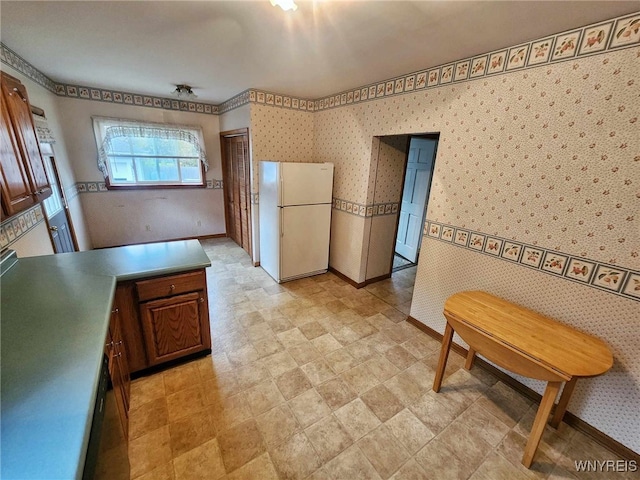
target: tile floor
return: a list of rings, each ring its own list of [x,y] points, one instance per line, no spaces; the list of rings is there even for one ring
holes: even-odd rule
[[[414,266],[418,263],[413,263],[408,260],[400,255],[396,253],[394,253],[394,255],[392,267],[392,271],[395,272],[401,270],[405,268],[409,268]]]
[[[565,424],[557,431],[547,428],[531,471],[519,464],[537,406],[482,369],[463,370],[463,359],[452,351],[442,390],[438,395],[431,390],[440,344],[404,321],[409,310],[415,268],[399,271],[392,278],[357,290],[331,273],[278,285],[259,268],[254,268],[245,252],[226,238],[201,242],[213,264],[207,271],[213,346],[213,355],[134,381],[131,390],[130,436],[131,478],[140,480],[253,479],[397,479],[516,479],[632,478],[613,474],[581,474],[575,471],[574,460],[616,459],[615,455]]]

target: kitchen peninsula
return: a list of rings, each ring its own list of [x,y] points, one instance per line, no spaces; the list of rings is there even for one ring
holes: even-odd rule
[[[197,239],[111,248],[82,252],[25,258],[3,262],[2,272],[1,339],[2,365],[1,388],[1,477],[5,479],[82,478],[105,351],[118,290],[123,285],[132,296],[129,300],[139,305],[140,314],[138,327],[143,334],[144,348],[152,352],[144,366],[154,365],[196,352],[207,354],[211,349],[204,268],[211,264]],[[167,339],[163,331],[153,331],[154,322],[174,321],[184,315],[191,324],[182,331],[189,338]],[[131,326],[126,323],[132,320],[125,313],[120,320],[125,340]]]

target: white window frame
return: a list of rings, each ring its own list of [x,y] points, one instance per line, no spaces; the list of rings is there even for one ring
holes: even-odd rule
[[[201,188],[206,186],[205,172],[208,168],[204,146],[204,140],[202,130],[200,126],[169,124],[105,117],[92,117],[94,131],[98,153],[98,167],[102,172],[105,178],[105,182],[108,189],[133,189],[156,188]],[[137,180],[133,182],[117,182],[113,180],[111,160],[114,156],[109,154],[110,138],[110,133],[117,131],[109,127],[117,127],[124,131],[130,130],[131,136],[152,138],[156,136],[164,138],[186,141],[196,146],[199,161],[201,166],[200,171],[200,181],[196,182],[188,181],[151,181]],[[146,158],[162,159],[168,157],[156,156],[147,156]],[[192,159],[197,157],[180,157],[173,157],[179,162],[180,158],[188,158]],[[134,174],[136,175],[135,165],[133,161]]]

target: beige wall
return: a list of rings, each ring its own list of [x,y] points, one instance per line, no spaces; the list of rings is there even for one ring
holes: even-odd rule
[[[368,186],[374,173],[371,139],[376,136],[428,132],[441,133],[427,215],[429,220],[545,248],[587,259],[640,270],[638,201],[640,137],[637,133],[637,99],[640,93],[640,77],[637,65],[638,47],[486,78],[319,111],[314,114],[316,160],[333,161],[337,166],[335,196],[359,203],[370,203]],[[581,393],[570,403],[569,410],[630,448],[640,452],[640,421],[633,405],[640,404],[640,358],[637,348],[640,316],[637,301],[514,264],[440,242],[428,241],[421,252],[411,315],[439,332],[443,332],[442,306],[447,295],[464,288],[482,288],[529,306],[605,339],[614,352],[616,364],[612,372],[600,378],[578,382]],[[368,245],[359,239],[365,219],[341,212],[334,216],[331,249],[331,265],[355,280],[363,277],[357,260],[367,258]],[[595,308],[595,297],[608,308]]]
[[[170,189],[94,192],[79,194],[93,247],[101,247],[225,233],[222,189]],[[104,178],[97,167],[97,149],[91,121],[91,116],[105,116],[156,122],[195,125],[202,126],[209,168],[206,176],[207,180],[222,179],[218,116],[198,113],[176,111],[71,98],[60,98],[59,102],[64,128],[63,132],[68,149],[69,157],[78,182],[103,182]]]
[[[222,114],[219,117],[220,130],[221,132],[234,130],[244,128],[248,128],[250,125],[250,105],[247,104]]]
[[[10,249],[14,250],[19,258],[52,254],[54,253],[52,245],[48,235],[46,223],[42,222],[11,244]]]

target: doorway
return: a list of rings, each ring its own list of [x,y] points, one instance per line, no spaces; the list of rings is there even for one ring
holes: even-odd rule
[[[403,190],[399,213],[392,271],[396,271],[411,267],[417,264],[421,244],[423,227],[426,216],[429,193],[438,143],[438,134],[417,137],[411,136],[408,147],[406,167],[404,177]]]
[[[247,128],[220,133],[222,155],[223,185],[225,204],[226,235],[240,246],[251,256],[252,252],[251,237],[251,217],[250,188],[251,180],[248,142],[249,132]]]
[[[59,176],[52,147],[50,143],[41,143],[40,147],[47,175],[51,186],[52,194],[48,198],[43,201],[43,205],[50,236],[54,249],[55,253],[66,253],[78,251],[78,247],[72,223],[67,201]]]

